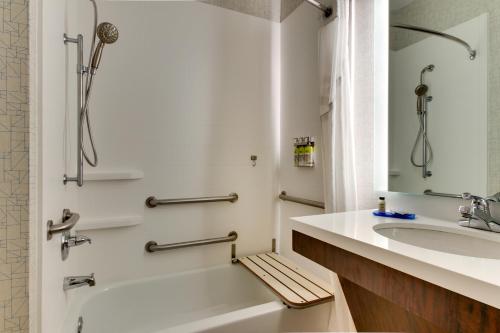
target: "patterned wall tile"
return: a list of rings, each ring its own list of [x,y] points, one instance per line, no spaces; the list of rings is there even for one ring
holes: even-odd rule
[[[25,333],[29,332],[28,309],[28,249],[29,231],[28,196],[29,176],[28,172],[29,136],[29,110],[28,99],[29,95],[28,4],[28,0],[0,0],[0,333]]]

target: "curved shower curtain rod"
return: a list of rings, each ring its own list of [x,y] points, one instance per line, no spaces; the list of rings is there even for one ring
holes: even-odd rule
[[[469,44],[463,40],[459,38],[445,33],[430,29],[417,26],[410,25],[404,24],[395,24],[390,27],[420,32],[435,35],[455,42],[460,44],[466,48],[469,54],[470,60],[474,60],[476,56],[477,52],[471,48]]]
[[[320,10],[324,12],[325,19],[331,16],[333,12],[332,8],[324,5],[319,1],[315,0],[304,0],[308,3]]]

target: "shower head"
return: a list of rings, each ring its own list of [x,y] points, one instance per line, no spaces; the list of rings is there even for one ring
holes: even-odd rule
[[[98,44],[93,55],[91,63],[91,74],[95,74],[96,71],[99,66],[101,60],[102,54],[103,49],[105,44],[111,44],[117,41],[119,36],[119,32],[115,25],[108,22],[104,22],[99,24],[96,30],[96,34],[99,39],[99,43]]]
[[[415,89],[415,94],[420,97],[420,96],[424,96],[428,91],[428,86],[424,84],[419,84]]]
[[[118,30],[114,24],[107,22],[103,22],[98,25],[96,32],[96,34],[100,41],[105,44],[111,44],[117,41],[119,34]]]

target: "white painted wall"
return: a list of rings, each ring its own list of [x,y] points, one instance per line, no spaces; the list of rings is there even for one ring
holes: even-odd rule
[[[466,51],[461,45],[436,37],[430,37],[397,51],[391,51],[390,66],[390,170],[397,170],[399,175],[389,177],[389,187],[390,191],[421,193],[426,189],[447,193],[458,193],[465,190],[482,195],[487,195],[487,20],[487,13],[450,29],[445,32],[464,39],[476,49],[478,55],[474,61],[470,60]],[[419,84],[420,70],[430,64],[435,64],[434,72],[427,72],[424,79],[429,88],[429,94],[434,100],[428,104],[428,133],[434,156],[429,168],[433,175],[425,179],[421,177],[421,169],[410,164],[410,155],[418,130],[419,123],[416,113],[416,97],[413,90]],[[422,147],[420,143],[416,151],[416,161],[420,164]],[[474,160],[468,158],[470,152],[474,152]],[[475,169],[471,173],[471,164]]]

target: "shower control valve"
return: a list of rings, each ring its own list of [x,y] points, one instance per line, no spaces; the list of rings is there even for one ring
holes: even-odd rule
[[[69,231],[62,233],[61,244],[61,256],[62,260],[66,260],[69,255],[69,251],[71,247],[79,246],[84,244],[87,243],[91,244],[91,240],[89,237],[81,235],[71,236],[69,232]]]

